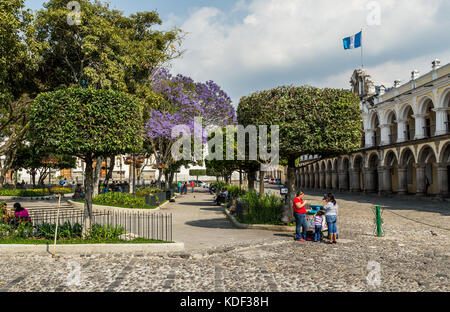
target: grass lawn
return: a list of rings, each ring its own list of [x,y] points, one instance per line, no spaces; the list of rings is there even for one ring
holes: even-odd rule
[[[101,204],[93,203],[93,205],[104,206],[109,207],[113,207],[131,209],[147,209],[149,210],[158,208],[161,204],[162,205],[169,201],[165,200],[167,201],[162,202],[159,206],[152,206],[147,205],[143,206],[130,207],[126,205],[114,204]],[[75,202],[84,203],[84,200],[75,200]]]
[[[57,245],[82,244],[153,244],[172,243],[174,242],[169,242],[142,238],[138,238],[131,241],[126,241],[117,239],[99,240],[92,239],[84,240],[80,239],[66,240],[61,240],[57,241]],[[38,245],[54,245],[54,240],[36,239],[0,239],[0,244],[9,244]]]

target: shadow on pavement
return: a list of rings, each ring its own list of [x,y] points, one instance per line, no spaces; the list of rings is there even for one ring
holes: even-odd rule
[[[418,197],[411,195],[398,197],[395,195],[380,196],[376,194],[353,194],[334,192],[337,201],[343,200],[341,201],[356,202],[370,204],[374,206],[380,205],[389,210],[396,211],[414,210],[420,212],[425,212],[438,213],[444,216],[450,216],[450,203],[434,200],[430,199],[432,198]],[[311,196],[316,196],[321,197],[325,192],[320,192],[308,190],[305,190],[306,197]]]
[[[187,222],[184,224],[195,227],[207,228],[228,229],[234,229],[233,225],[226,220],[226,219],[221,218],[219,219],[197,220]]]

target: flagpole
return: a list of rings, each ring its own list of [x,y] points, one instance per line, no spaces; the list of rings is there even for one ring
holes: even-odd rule
[[[362,68],[364,68],[363,50],[363,28],[361,28],[361,60]]]

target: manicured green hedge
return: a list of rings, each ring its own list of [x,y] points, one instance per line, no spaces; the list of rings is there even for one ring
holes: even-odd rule
[[[139,197],[144,197],[144,199],[146,195],[154,195],[158,194],[158,193],[163,191],[162,189],[155,187],[149,187],[141,189],[140,189],[136,191],[136,196]]]
[[[71,193],[74,191],[70,188],[50,188],[50,192],[48,189],[10,189],[0,188],[0,196],[5,196],[26,197],[31,197],[48,196],[50,195],[62,193],[63,194]]]

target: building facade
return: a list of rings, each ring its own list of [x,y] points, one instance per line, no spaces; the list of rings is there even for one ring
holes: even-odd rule
[[[432,70],[421,77],[418,71],[411,72],[411,80],[405,84],[395,80],[393,88],[388,89],[384,86],[375,86],[369,75],[363,70],[355,70],[350,82],[354,93],[360,97],[364,136],[361,149],[352,153],[333,158],[324,159],[308,156],[302,157],[297,172],[297,187],[301,188],[387,194],[411,194],[450,197],[450,64],[441,67],[439,59],[432,63]]]

